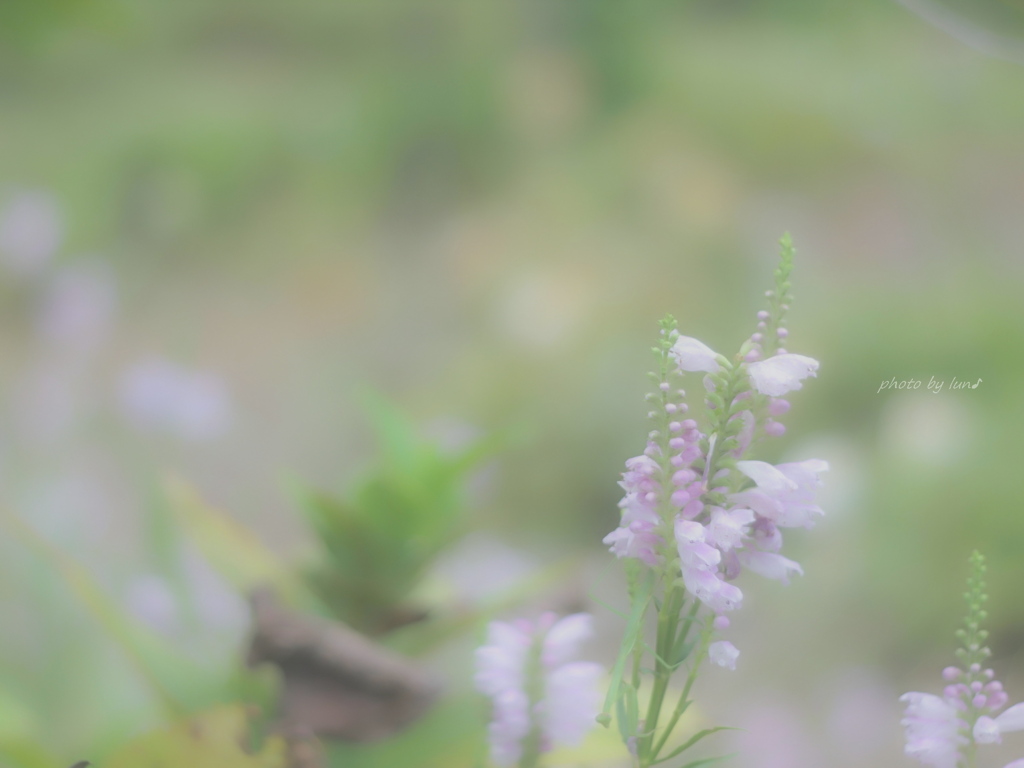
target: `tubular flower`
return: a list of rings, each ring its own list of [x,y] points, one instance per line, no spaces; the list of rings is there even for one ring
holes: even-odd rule
[[[776,466],[760,461],[741,461],[736,464],[738,470],[755,482],[755,487],[733,494],[729,498],[730,502],[748,507],[762,517],[770,520],[780,527],[812,527],[816,517],[824,513],[814,502],[816,491],[822,485],[819,474],[828,470],[828,462],[813,459],[801,462],[784,464]]]
[[[759,393],[773,397],[780,397],[788,392],[801,389],[803,379],[810,377],[815,377],[819,362],[807,356],[789,353],[775,355],[765,360],[747,364],[747,371],[752,385]]]
[[[718,641],[711,644],[708,651],[711,662],[717,665],[734,671],[736,667],[736,662],[740,653],[730,641]]]
[[[680,371],[691,372],[702,371],[710,373],[717,373],[721,370],[721,366],[717,359],[718,355],[709,347],[695,338],[680,335],[672,347],[670,353],[675,360]]]
[[[1011,732],[1024,730],[1024,702],[1009,708],[995,718],[984,716],[978,718],[973,730],[973,734],[976,742],[981,744],[1000,743],[1002,734]]]

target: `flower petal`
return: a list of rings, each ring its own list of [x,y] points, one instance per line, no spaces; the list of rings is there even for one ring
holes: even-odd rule
[[[672,346],[670,353],[676,360],[680,370],[689,372],[700,371],[711,373],[717,373],[722,369],[716,359],[717,355],[711,348],[694,338],[681,335]]]
[[[736,667],[736,661],[740,653],[730,641],[718,641],[711,644],[708,651],[709,657],[712,662],[717,665],[734,671]]]
[[[802,389],[801,381],[808,377],[814,377],[819,366],[818,361],[806,356],[789,353],[775,355],[765,360],[748,364],[747,371],[753,386],[759,393],[775,397],[779,397],[791,391]]]

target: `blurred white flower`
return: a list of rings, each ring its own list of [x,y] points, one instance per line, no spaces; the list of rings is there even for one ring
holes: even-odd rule
[[[119,387],[119,403],[122,413],[129,422],[142,431],[163,432],[186,440],[199,441],[217,438],[227,431],[231,415],[231,403],[227,387],[221,378],[211,373],[185,369],[163,358],[149,358],[133,365],[122,374]]]
[[[40,191],[27,191],[18,195],[0,211],[0,257],[6,267],[16,274],[25,275],[36,273],[50,261],[60,244],[62,237],[62,225],[57,204],[50,194]]]
[[[108,269],[101,265],[69,267],[57,273],[46,289],[36,319],[37,331],[42,338],[83,351],[91,350],[101,344],[108,336],[114,315],[116,292],[113,277]]]

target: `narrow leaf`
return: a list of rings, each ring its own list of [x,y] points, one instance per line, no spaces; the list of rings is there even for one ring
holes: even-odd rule
[[[598,721],[607,727],[610,721],[610,712],[619,695],[618,691],[622,680],[626,664],[642,631],[644,616],[653,591],[654,576],[653,572],[649,572],[639,584],[635,595],[631,613],[625,629],[622,645],[611,673],[611,679],[609,689]]]

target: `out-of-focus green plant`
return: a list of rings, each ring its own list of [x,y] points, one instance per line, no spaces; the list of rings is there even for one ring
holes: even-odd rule
[[[145,735],[123,747],[105,762],[105,768],[139,768],[150,765],[160,765],[196,768],[283,768],[286,764],[286,746],[280,738],[270,738],[256,751],[247,751],[249,736],[249,723],[244,707],[229,706],[214,709],[185,721]]]
[[[464,491],[467,478],[497,448],[498,438],[483,438],[454,453],[446,453],[439,446],[418,436],[413,425],[391,406],[377,398],[367,398],[368,408],[380,445],[381,456],[346,498],[297,486],[295,494],[322,547],[322,558],[307,570],[309,584],[333,615],[366,634],[379,635],[422,616],[407,600],[431,563],[464,529]]]
[[[87,745],[94,758],[101,759],[139,727],[150,722],[154,714],[174,721],[219,705],[250,705],[267,712],[272,701],[276,680],[264,671],[246,669],[240,664],[212,663],[189,656],[170,639],[153,631],[142,623],[108,594],[89,571],[64,552],[51,544],[20,519],[9,514],[3,518],[5,532],[23,545],[71,595],[92,621],[98,635],[115,648],[119,657],[143,685],[146,695],[157,705],[155,712],[145,706],[125,720],[123,705],[118,696],[106,697],[98,694],[94,705],[106,710],[111,729],[90,739]],[[6,697],[0,689],[0,765],[15,768],[64,768],[68,760],[58,760],[47,747],[46,729],[41,726],[46,717],[45,707],[58,705],[51,699],[29,702]],[[173,765],[203,765],[207,763],[189,761],[180,763],[171,761]],[[67,651],[82,638],[69,638]],[[252,763],[255,768],[274,763]],[[249,764],[226,763],[241,768]],[[218,722],[228,722],[223,716]]]

